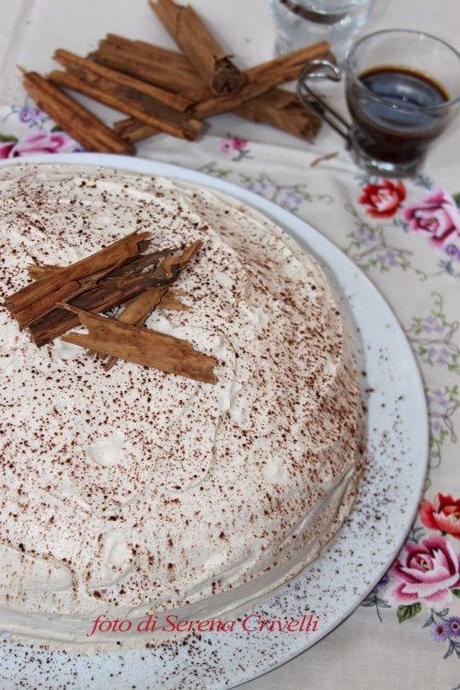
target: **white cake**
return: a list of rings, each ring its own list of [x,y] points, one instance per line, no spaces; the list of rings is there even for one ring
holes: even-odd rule
[[[31,263],[66,265],[135,230],[151,230],[154,250],[202,239],[204,247],[178,280],[188,311],[154,310],[146,326],[190,341],[199,351],[217,357],[215,386],[121,361],[107,373],[94,355],[58,340],[39,349],[2,306],[0,310],[0,630],[60,643],[114,641],[114,633],[86,636],[97,614],[139,620],[148,612],[161,617],[172,612],[187,619],[218,617],[274,589],[316,558],[351,509],[363,463],[361,403],[353,343],[329,283],[316,262],[271,221],[239,203],[205,188],[100,168],[48,164],[11,166],[0,171],[0,291],[3,299],[29,282],[27,266]],[[162,639],[159,635],[132,633],[132,641]]]

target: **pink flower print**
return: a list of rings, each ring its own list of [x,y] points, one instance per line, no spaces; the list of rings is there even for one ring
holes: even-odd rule
[[[238,161],[249,154],[248,145],[248,140],[240,138],[228,136],[222,140],[220,148],[223,153],[227,155],[234,153],[237,155],[231,160]]]
[[[0,144],[0,159],[12,158],[43,153],[57,153],[65,151],[74,150],[77,145],[68,135],[63,132],[56,132],[52,133],[42,131],[29,135],[20,141],[13,141]]]
[[[428,233],[432,242],[436,245],[441,246],[455,233],[460,236],[460,212],[453,198],[446,192],[440,190],[429,194],[419,202],[407,207],[403,211],[404,217],[408,221],[410,229],[423,232]]]
[[[452,546],[445,538],[434,536],[426,539],[418,544],[410,542],[405,545],[400,556],[391,567],[390,572],[398,581],[397,585],[391,592],[391,596],[395,601],[407,604],[422,600],[427,606],[439,609],[448,603],[451,598],[451,590],[459,586],[460,582],[459,556],[455,552]]]

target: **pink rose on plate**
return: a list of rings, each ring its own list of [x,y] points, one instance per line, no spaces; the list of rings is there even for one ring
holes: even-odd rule
[[[398,602],[406,604],[422,601],[429,607],[439,609],[448,603],[451,598],[451,590],[460,586],[460,576],[459,557],[455,552],[451,544],[442,537],[435,536],[425,539],[418,544],[409,542],[404,547],[402,553],[389,570],[391,574],[400,581],[390,594]]]
[[[453,198],[446,192],[440,190],[429,194],[419,202],[405,208],[403,212],[405,218],[408,222],[411,229],[415,231],[422,231],[430,234],[432,242],[438,245],[443,245],[448,238],[455,232],[460,235],[460,212]]]
[[[73,150],[78,146],[75,141],[63,132],[55,132],[51,133],[43,131],[29,135],[20,141],[13,141],[0,144],[0,159],[12,158],[43,153],[56,153]]]

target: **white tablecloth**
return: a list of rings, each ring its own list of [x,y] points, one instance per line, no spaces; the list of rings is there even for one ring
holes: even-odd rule
[[[386,295],[412,342],[424,374],[431,414],[432,445],[430,478],[424,510],[409,541],[430,559],[430,539],[434,538],[445,557],[454,554],[449,567],[458,569],[460,547],[460,479],[457,438],[460,422],[460,341],[459,337],[460,213],[455,203],[460,204],[460,118],[435,144],[422,176],[401,185],[367,178],[354,169],[345,153],[311,169],[310,164],[320,154],[341,150],[341,142],[324,126],[314,146],[264,126],[255,126],[228,114],[213,119],[209,133],[202,142],[187,144],[162,135],[139,146],[140,155],[203,170],[246,186],[305,218],[346,251]],[[396,570],[345,623],[315,647],[278,670],[247,685],[250,690],[315,688],[319,690],[460,689],[460,586],[440,573],[437,602],[428,601],[423,581],[418,588],[415,605],[393,594],[404,582]],[[29,108],[23,111],[25,97],[14,65],[18,64],[44,72],[52,67],[51,54],[59,46],[82,54],[94,48],[99,38],[110,32],[173,46],[144,0],[1,0],[0,45],[1,82],[0,92],[0,156],[21,155],[50,142],[51,124]],[[272,57],[274,29],[264,0],[193,0],[221,40],[238,55],[243,66]],[[459,48],[460,6],[459,0],[378,0],[366,30],[395,27],[415,28],[435,33]],[[102,106],[90,107],[111,120],[120,116]],[[72,149],[73,144],[64,137],[52,146]],[[429,230],[446,235],[435,247]],[[337,91],[333,101],[343,108],[343,99]],[[29,139],[38,133],[42,136],[32,146]],[[407,553],[401,552],[401,566],[406,565]],[[440,507],[438,493],[448,496]]]

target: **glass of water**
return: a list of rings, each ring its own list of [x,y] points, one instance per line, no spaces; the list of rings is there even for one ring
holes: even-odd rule
[[[277,55],[292,51],[314,42],[325,40],[329,41],[338,61],[342,62],[358,31],[362,28],[368,17],[373,0],[268,0],[271,12],[274,18],[277,29],[277,34],[275,48]]]

